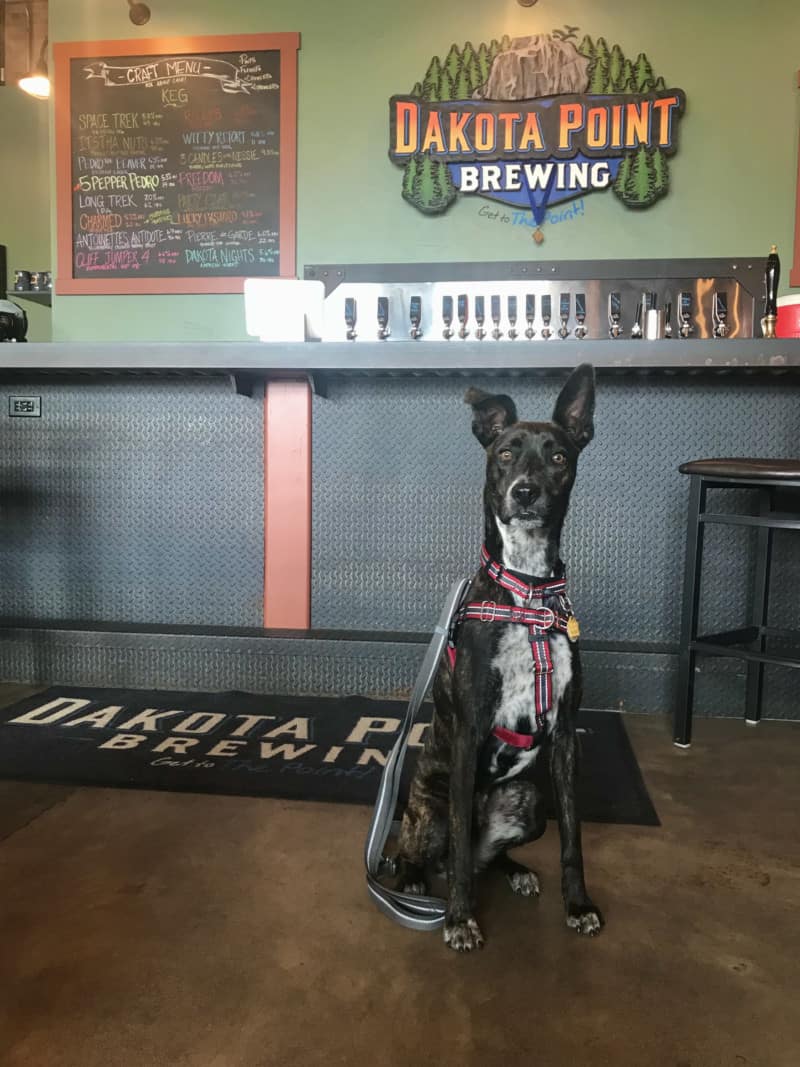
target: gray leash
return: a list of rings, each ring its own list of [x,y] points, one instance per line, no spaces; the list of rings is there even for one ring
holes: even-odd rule
[[[409,736],[417,715],[433,680],[448,639],[450,623],[469,584],[469,579],[462,579],[452,586],[422,663],[411,694],[400,733],[383,769],[378,795],[365,847],[365,861],[368,892],[380,910],[389,917],[407,928],[418,930],[435,930],[443,925],[447,902],[441,898],[403,893],[385,887],[378,882],[379,875],[394,873],[394,862],[383,855],[390,833],[398,828],[393,820]]]

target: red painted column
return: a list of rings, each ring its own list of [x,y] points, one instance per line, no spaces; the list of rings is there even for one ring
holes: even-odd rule
[[[307,381],[268,381],[265,388],[264,433],[265,568],[264,573],[264,626],[270,628],[306,629],[310,626],[311,512],[311,391]]]

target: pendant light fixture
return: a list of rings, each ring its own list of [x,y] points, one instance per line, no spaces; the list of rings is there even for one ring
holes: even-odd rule
[[[133,0],[128,0],[129,9],[129,18],[134,25],[140,26],[146,24],[149,20],[151,16],[150,8],[144,3]]]
[[[18,81],[19,87],[28,94],[38,99],[49,99],[51,89],[46,58],[48,40],[46,36],[43,40],[38,60],[35,66]]]

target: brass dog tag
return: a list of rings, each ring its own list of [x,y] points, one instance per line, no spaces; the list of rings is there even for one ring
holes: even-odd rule
[[[569,617],[566,628],[566,632],[569,640],[574,643],[580,637],[580,629],[578,621],[576,617],[573,615]]]

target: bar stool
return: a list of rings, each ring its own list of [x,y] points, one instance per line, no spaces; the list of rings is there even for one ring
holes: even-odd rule
[[[739,458],[694,460],[680,466],[679,471],[690,476],[688,523],[679,660],[678,692],[674,718],[674,744],[680,747],[690,746],[694,692],[695,661],[698,654],[742,659],[747,662],[745,717],[746,724],[756,725],[761,717],[764,669],[765,663],[800,668],[800,658],[767,651],[768,639],[798,636],[789,631],[767,626],[770,570],[774,529],[800,530],[800,511],[776,511],[772,508],[776,488],[800,488],[800,460]],[[740,629],[702,636],[697,635],[701,581],[704,528],[709,523],[756,527],[758,531],[753,605],[750,625]],[[715,513],[706,511],[706,495],[709,488],[749,489],[757,491],[758,515]]]

